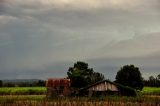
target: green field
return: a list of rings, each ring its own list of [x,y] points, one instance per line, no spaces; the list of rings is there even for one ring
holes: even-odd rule
[[[44,95],[46,91],[46,88],[44,87],[3,87],[1,88],[0,89],[0,95]]]
[[[28,106],[160,106],[160,96],[156,95],[160,93],[160,88],[150,87],[145,87],[141,93],[145,95],[139,95],[135,97],[118,96],[114,96],[98,97],[88,98],[90,97],[70,97],[64,98],[66,97],[58,98],[47,99],[45,95],[46,89],[45,87],[10,87],[12,88],[6,87],[8,88],[0,88],[0,106],[23,106],[21,105]],[[153,96],[152,96],[153,94],[157,94]]]
[[[142,94],[149,95],[160,95],[160,87],[144,87],[142,93]]]
[[[3,87],[1,88],[0,89],[0,95],[45,95],[46,91],[46,88],[44,87]],[[160,87],[144,87],[143,92],[142,90],[142,94],[149,95],[160,95]]]

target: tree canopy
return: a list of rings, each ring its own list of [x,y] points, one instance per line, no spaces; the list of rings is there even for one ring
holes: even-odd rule
[[[104,75],[98,72],[93,72],[95,71],[91,68],[88,68],[88,64],[84,62],[78,61],[78,62],[74,64],[74,66],[69,68],[67,73],[68,77],[71,81],[71,86],[77,88],[85,87],[86,86],[93,83],[100,81],[105,79]]]
[[[121,84],[125,86],[128,86],[133,88],[137,90],[142,90],[143,88],[143,79],[140,72],[139,68],[134,66],[135,65],[126,65],[124,66],[118,71],[116,77],[116,81],[114,82]]]
[[[0,87],[2,87],[3,83],[1,79],[0,82]]]
[[[158,74],[157,77],[151,76],[149,76],[148,80],[145,80],[143,81],[145,86],[156,87],[160,87],[160,74]]]
[[[159,75],[158,73],[157,78],[160,82],[160,74]]]

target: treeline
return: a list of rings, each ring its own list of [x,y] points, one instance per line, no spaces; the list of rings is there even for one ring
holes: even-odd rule
[[[160,74],[158,75],[157,76],[157,77],[150,76],[148,79],[149,80],[144,80],[143,83],[144,81],[144,86],[153,87],[160,87]]]
[[[40,80],[31,82],[21,82],[17,83],[11,82],[3,82],[1,79],[0,82],[0,87],[41,87],[45,86],[45,81],[44,80]]]

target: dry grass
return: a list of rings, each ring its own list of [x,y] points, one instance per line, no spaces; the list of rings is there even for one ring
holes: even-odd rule
[[[158,103],[142,103],[134,102],[136,103],[130,102],[113,102],[105,101],[101,102],[103,101],[99,102],[85,102],[87,101],[82,102],[72,101],[73,102],[66,101],[56,102],[40,101],[36,102],[38,101],[17,101],[13,103],[6,103],[0,104],[0,106],[160,106],[160,104]]]
[[[29,100],[28,98],[30,97],[24,97],[26,96],[20,97],[19,95],[17,100],[16,97],[9,98],[11,97],[5,97],[4,95],[4,99],[2,96],[0,99],[0,106],[160,106],[160,97],[158,96],[151,97],[147,96],[141,97],[112,97],[94,98],[83,98],[85,97],[79,98],[59,98],[49,99],[49,100],[43,97],[39,97],[38,100],[36,96],[32,97],[31,96]]]

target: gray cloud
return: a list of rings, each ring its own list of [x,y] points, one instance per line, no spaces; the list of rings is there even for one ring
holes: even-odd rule
[[[159,48],[160,42],[159,43],[160,37],[160,32],[156,32],[156,33],[147,34],[147,35],[136,36],[131,39],[126,40],[122,40],[118,42],[113,42],[108,45],[103,47],[98,50],[99,52],[96,54],[94,55],[101,54],[101,57],[116,57],[120,58],[121,57],[125,58],[132,57],[132,58],[137,57],[143,57],[145,56],[156,55],[154,54],[160,52],[160,46]],[[100,52],[102,53],[99,53]]]
[[[145,70],[152,68],[158,69],[158,64],[157,60],[160,48],[159,47],[160,16],[159,9],[159,0],[135,0],[133,3],[128,0],[118,0],[120,1],[112,0],[105,1],[89,0],[80,0],[76,1],[70,0],[47,0],[29,0],[25,1],[19,0],[6,0],[1,2],[0,3],[0,72],[1,78],[22,78],[24,77],[29,78],[36,77],[36,78],[56,76],[63,76],[67,69],[75,62],[79,60],[87,61],[98,71],[103,72],[107,69],[110,70],[109,75],[113,79],[115,71],[112,73],[113,70],[117,70],[122,64],[134,63],[139,66],[143,66]],[[32,72],[40,74],[34,75],[33,76]],[[152,74],[157,73],[155,70]],[[152,60],[152,62],[146,61],[148,60]],[[52,66],[52,69],[48,68]],[[142,71],[148,73],[147,71]],[[106,72],[106,76],[108,76]]]

